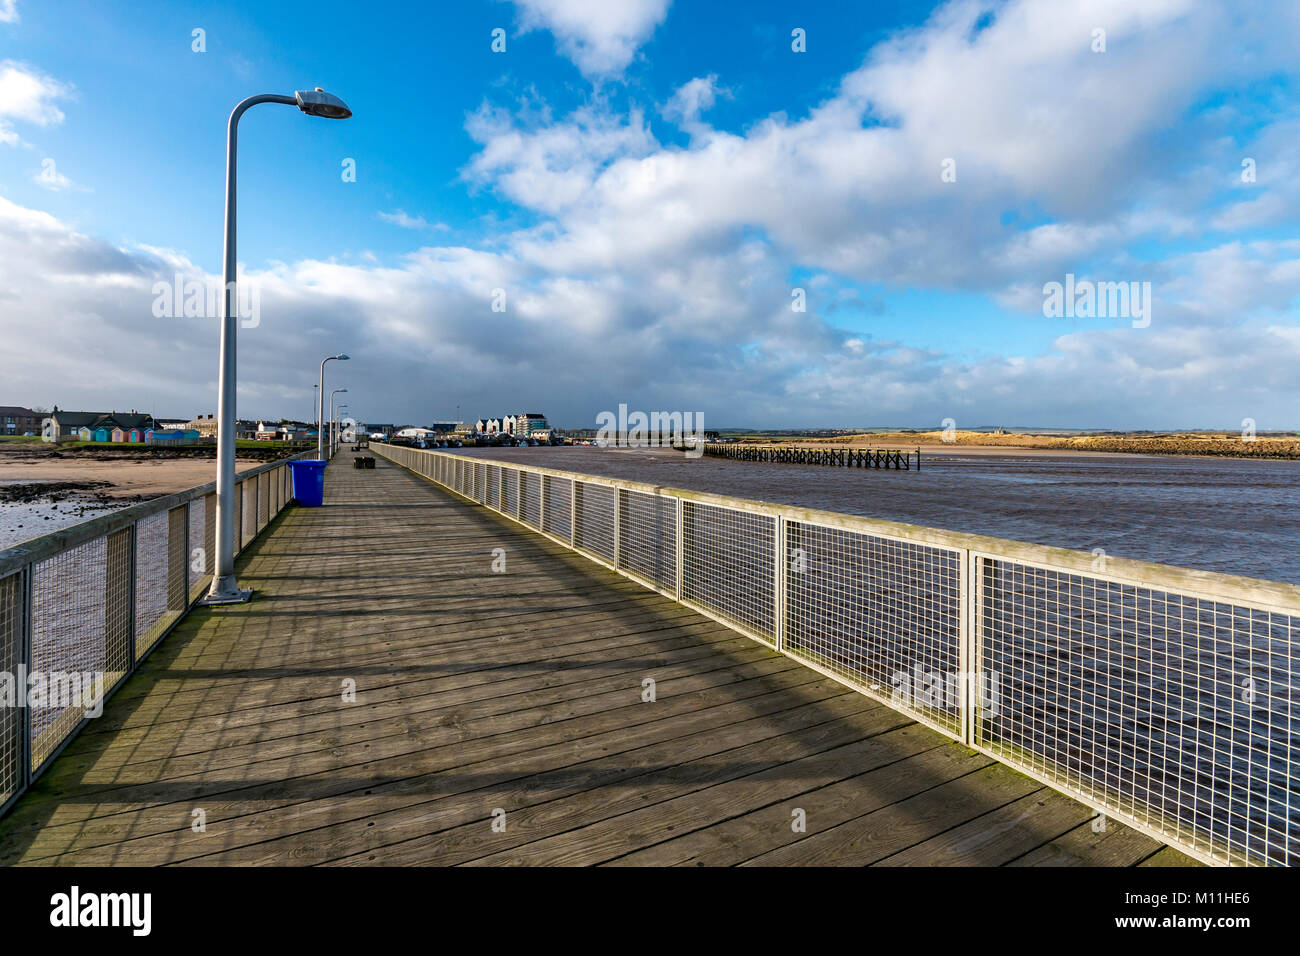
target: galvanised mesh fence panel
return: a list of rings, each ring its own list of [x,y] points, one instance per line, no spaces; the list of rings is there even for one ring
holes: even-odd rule
[[[23,570],[0,577],[0,672],[16,676],[24,659],[27,576]],[[0,809],[16,796],[24,784],[24,766],[23,745],[26,709],[18,706],[0,707]],[[26,693],[26,687],[14,686],[15,694]]]
[[[31,671],[43,673],[50,682],[45,700],[28,707],[27,718],[31,723],[31,770],[36,773],[92,708],[86,705],[84,694],[89,683],[91,695],[104,690],[100,676],[106,672],[106,597],[109,580],[107,536],[71,548],[34,566],[31,651]]]
[[[585,481],[575,483],[574,492],[577,497],[577,526],[574,530],[574,546],[581,548],[612,564],[615,558],[615,488],[607,485]]]
[[[540,528],[541,516],[541,480],[542,476],[534,473],[520,472],[520,479],[523,501],[522,519],[534,528]]]
[[[964,669],[961,644],[963,552],[794,521],[787,521],[783,650],[820,667],[955,736],[961,737]]]
[[[204,507],[203,532],[203,545],[205,549],[205,571],[210,576],[214,573],[216,561],[216,548],[215,544],[216,526],[216,513],[217,495],[208,493],[203,500]],[[291,497],[287,491],[284,501],[289,501]],[[282,470],[287,474],[289,469],[285,468]]]
[[[105,607],[104,660],[104,691],[112,688],[131,671],[134,660],[133,610],[132,604],[133,584],[133,528],[125,527],[106,535],[106,574],[104,598]]]
[[[769,515],[686,500],[683,505],[683,566],[682,597],[770,641],[775,641],[775,584],[774,580],[776,519]]]
[[[243,548],[243,507],[244,499],[240,484],[236,482],[235,490],[232,494],[234,501],[233,530],[234,536],[234,548],[237,555]]]
[[[246,546],[257,536],[257,511],[256,486],[254,481],[246,479],[239,484],[241,494],[242,506],[241,513],[243,518],[242,525],[242,536],[239,541],[241,549]]]
[[[619,566],[664,589],[673,590],[676,584],[676,543],[677,499],[663,496],[625,490],[621,496]]]
[[[169,555],[170,521],[168,513],[164,511],[142,518],[136,525],[135,628],[136,656],[141,658],[152,647],[178,616],[170,607],[169,592]]]
[[[500,509],[500,478],[501,470],[499,466],[487,465],[485,505],[495,509]]]
[[[546,505],[544,514],[545,530],[549,533],[567,541],[571,541],[572,535],[572,481],[547,475],[543,477],[543,481]]]
[[[268,525],[271,516],[270,501],[269,474],[264,473],[256,476],[258,496],[258,512],[259,518],[257,528],[259,533]]]
[[[1295,776],[1300,764],[1300,617],[981,555],[978,568],[979,663],[997,691],[990,704],[976,712],[974,737],[981,749],[1062,789],[1115,809],[1117,814],[1217,862],[1287,864],[1300,863],[1300,799]]]
[[[509,515],[517,514],[519,501],[518,494],[520,472],[513,467],[505,470],[505,500],[502,510]]]
[[[189,580],[187,554],[187,543],[188,533],[187,522],[188,510],[186,506],[182,505],[169,511],[168,581],[168,609],[176,613],[178,617],[189,609]]]
[[[188,551],[186,559],[190,569],[190,579],[192,583],[190,595],[191,602],[201,596],[210,584],[210,568],[208,554],[205,544],[206,525],[205,502],[204,498],[195,498],[188,503]]]

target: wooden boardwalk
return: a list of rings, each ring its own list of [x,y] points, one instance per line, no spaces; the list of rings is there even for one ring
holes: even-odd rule
[[[471,506],[380,458],[375,470],[354,470],[346,452],[328,470],[325,508],[289,510],[240,560],[240,582],[257,590],[251,605],[191,613],[0,824],[0,864],[174,864],[577,864],[1190,865],[1190,859],[1114,822],[1094,834],[1086,808],[838,684],[481,508]],[[505,548],[506,573],[491,570],[495,548]],[[655,680],[657,701],[642,702],[644,678]],[[806,815],[806,833],[791,828],[797,809]],[[356,702],[343,698],[355,681]]]

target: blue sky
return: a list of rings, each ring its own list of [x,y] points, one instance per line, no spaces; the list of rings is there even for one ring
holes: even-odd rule
[[[1136,11],[1125,2],[894,3],[527,0],[427,4],[0,1],[0,334],[13,343],[38,326],[51,345],[0,353],[1,404],[152,408],[161,415],[214,410],[216,320],[155,316],[156,281],[220,275],[225,116],[242,96],[320,86],[347,99],[355,118],[328,123],[280,106],[258,106],[241,122],[239,260],[261,298],[258,324],[241,332],[241,416],[304,415],[318,356],[344,348],[355,357],[343,375],[363,417],[407,422],[541,408],[560,424],[586,425],[616,406],[702,412],[712,425],[996,424],[1119,427],[1300,427],[1300,397],[1292,370],[1300,357],[1296,44],[1300,21],[1294,5],[1153,0]],[[1129,315],[1045,318],[1043,287],[1065,277],[1151,285],[1151,324],[1137,327]],[[806,312],[790,310],[794,289],[804,289]],[[505,52],[491,50],[495,28],[505,30]],[[792,50],[794,28],[805,31],[806,50]],[[505,312],[492,311],[493,291],[504,290]]]

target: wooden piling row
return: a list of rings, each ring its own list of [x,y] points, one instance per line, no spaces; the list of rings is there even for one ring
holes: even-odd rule
[[[880,468],[911,471],[914,457],[916,470],[920,471],[920,449],[909,451],[890,449],[818,448],[777,445],[756,445],[712,443],[704,445],[704,454],[727,459],[745,461],[839,467]]]

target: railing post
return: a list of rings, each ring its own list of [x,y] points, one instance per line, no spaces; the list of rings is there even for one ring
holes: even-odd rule
[[[540,531],[545,532],[546,528],[547,476],[539,475],[539,522],[538,527]]]
[[[976,631],[974,590],[978,560],[969,550],[963,549],[959,554],[959,667],[962,672],[962,679],[958,681],[961,739],[966,746],[972,746],[974,741],[979,677],[976,671],[975,636]]]
[[[624,489],[615,486],[615,504],[613,520],[613,564],[615,568],[621,567],[621,536],[622,514],[625,498]]]
[[[29,563],[26,567],[21,585],[23,592],[22,605],[23,609],[22,628],[22,647],[20,653],[20,659],[25,673],[30,673],[34,658],[34,592],[35,564]],[[22,766],[22,781],[18,792],[26,792],[32,783],[32,722],[33,708],[23,706],[21,720],[22,725],[20,746]]]
[[[788,559],[787,535],[788,531],[786,517],[778,515],[775,519],[774,550],[774,643],[776,651],[783,653],[785,637],[787,611],[786,606],[786,579]]]
[[[128,562],[129,576],[127,590],[127,613],[129,644],[129,671],[133,671],[137,661],[136,636],[137,628],[137,613],[136,609],[137,591],[137,575],[138,521],[133,521],[129,528],[129,549]]]
[[[578,511],[577,495],[578,491],[578,480],[569,478],[571,487],[570,492],[570,544],[576,548],[578,533],[577,529]]]
[[[683,598],[684,562],[685,558],[684,537],[684,517],[685,511],[683,498],[676,498],[676,519],[675,552],[676,556],[675,567],[675,596],[680,602]]]

